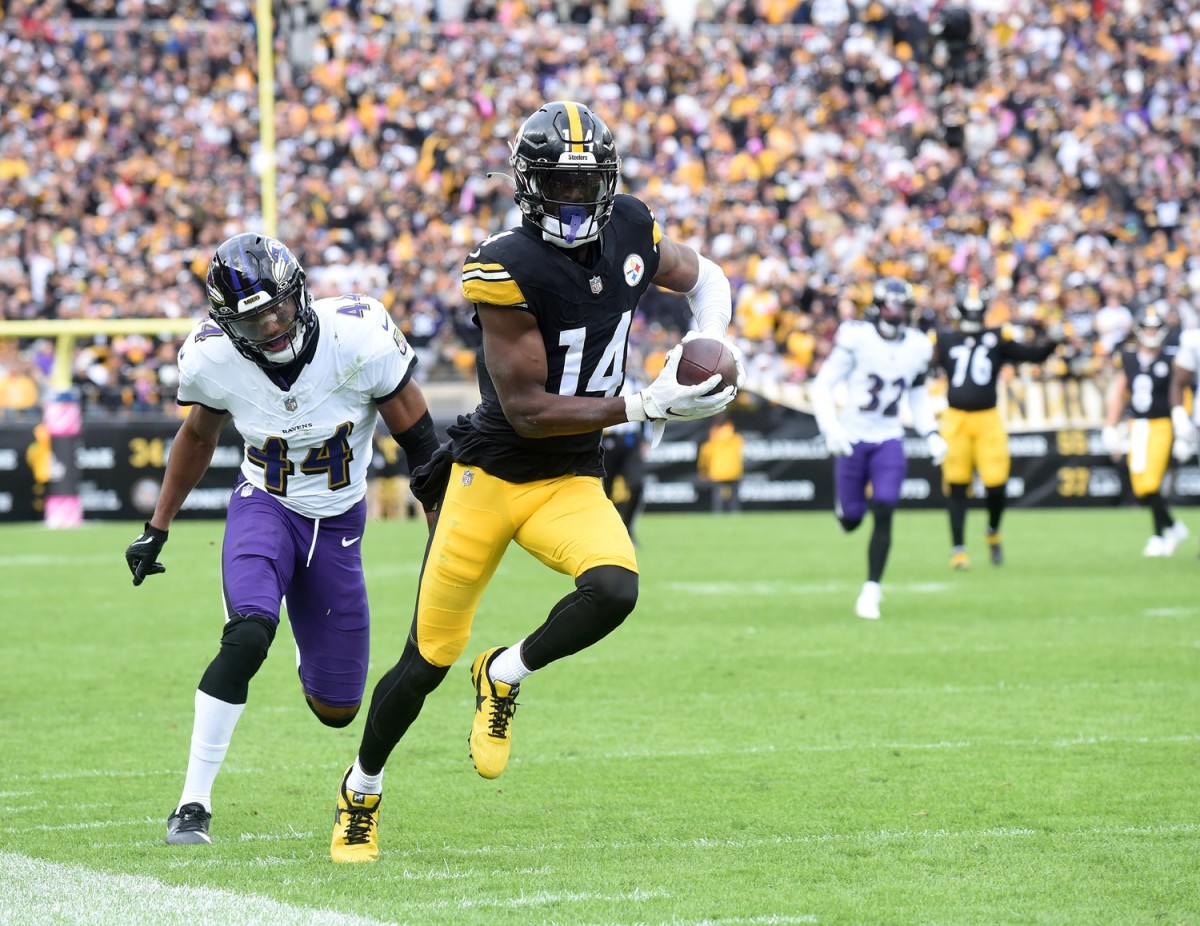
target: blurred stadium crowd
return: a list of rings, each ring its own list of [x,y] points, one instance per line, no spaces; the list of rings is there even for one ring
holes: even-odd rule
[[[941,320],[964,280],[991,288],[991,322],[1064,323],[1071,341],[1042,376],[1095,376],[1142,306],[1158,302],[1179,327],[1195,326],[1200,299],[1200,13],[1195,2],[886,2],[882,0],[701,0],[696,4],[625,0],[602,4],[565,0],[367,0],[327,3],[276,4],[278,233],[306,264],[316,296],[361,290],[383,299],[420,353],[425,378],[471,379],[476,335],[458,285],[462,258],[478,239],[517,222],[506,172],[509,142],[523,117],[547,99],[574,98],[593,106],[614,128],[623,158],[623,188],[647,201],[669,234],[720,261],[734,286],[736,332],[754,375],[798,383],[812,375],[827,350],[838,318],[856,313],[878,274],[899,274],[915,283],[926,326]],[[253,0],[100,0],[93,2],[8,2],[0,36],[0,308],[4,319],[187,317],[205,312],[204,273],[215,246],[229,234],[262,226]],[[172,404],[175,339],[100,336],[77,351],[74,376],[91,407],[145,409]],[[0,339],[0,408],[35,406],[54,353],[49,342]],[[675,294],[651,293],[632,336],[646,358],[676,341],[688,307]]]

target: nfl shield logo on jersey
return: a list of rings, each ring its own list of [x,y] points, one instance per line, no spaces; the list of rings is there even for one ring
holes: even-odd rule
[[[461,477],[461,482],[464,487],[470,485],[473,481],[473,472],[470,470],[465,470]]]
[[[594,294],[599,294],[603,287],[601,276],[594,276],[589,281],[590,290]]]
[[[286,410],[290,412],[296,410],[298,404],[296,398],[290,395],[284,397],[283,405]]]

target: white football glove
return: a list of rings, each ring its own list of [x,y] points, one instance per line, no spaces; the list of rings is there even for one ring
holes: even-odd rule
[[[662,370],[652,384],[634,395],[626,396],[626,412],[628,421],[645,421],[692,420],[709,417],[722,411],[733,401],[737,391],[736,386],[729,386],[709,395],[705,394],[721,383],[717,374],[698,384],[684,386],[677,381],[676,373],[682,348],[678,345],[668,353]]]
[[[832,456],[837,457],[847,457],[853,453],[853,445],[848,435],[840,425],[830,427],[823,432],[826,446]]]
[[[1172,455],[1177,462],[1184,463],[1197,453],[1197,445],[1200,441],[1196,426],[1186,409],[1180,405],[1172,407],[1171,416],[1174,435],[1172,450]]]
[[[1121,456],[1127,452],[1128,448],[1122,431],[1117,426],[1105,426],[1101,432],[1101,437],[1103,446],[1106,453],[1115,458]]]
[[[737,370],[737,376],[736,385],[739,390],[744,387],[746,376],[743,353],[736,343],[724,336],[722,332],[716,331],[700,332],[692,329],[682,339],[681,343],[686,343],[696,338],[701,337],[709,338],[720,341],[729,349],[734,356]]]
[[[945,439],[937,432],[932,432],[926,436],[927,443],[933,465],[937,466],[941,466],[945,458],[948,449],[948,445]]]
[[[1196,425],[1184,406],[1178,405],[1172,408],[1171,417],[1175,439],[1181,438],[1194,443],[1197,436],[1197,430]]]

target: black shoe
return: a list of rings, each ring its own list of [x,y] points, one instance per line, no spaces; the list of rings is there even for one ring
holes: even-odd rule
[[[167,819],[166,845],[177,845],[211,844],[212,840],[209,835],[209,827],[211,815],[201,804],[193,802],[182,806]]]
[[[991,564],[995,566],[1001,566],[1004,561],[1000,535],[999,532],[988,532],[985,538],[988,544]]]

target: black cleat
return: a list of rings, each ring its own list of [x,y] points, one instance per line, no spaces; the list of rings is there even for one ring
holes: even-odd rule
[[[170,815],[167,822],[166,845],[184,845],[211,844],[209,829],[211,815],[201,804],[193,802],[184,805]]]
[[[992,566],[1001,566],[1004,560],[1001,539],[999,532],[987,532],[986,539],[989,550],[990,559]]]

